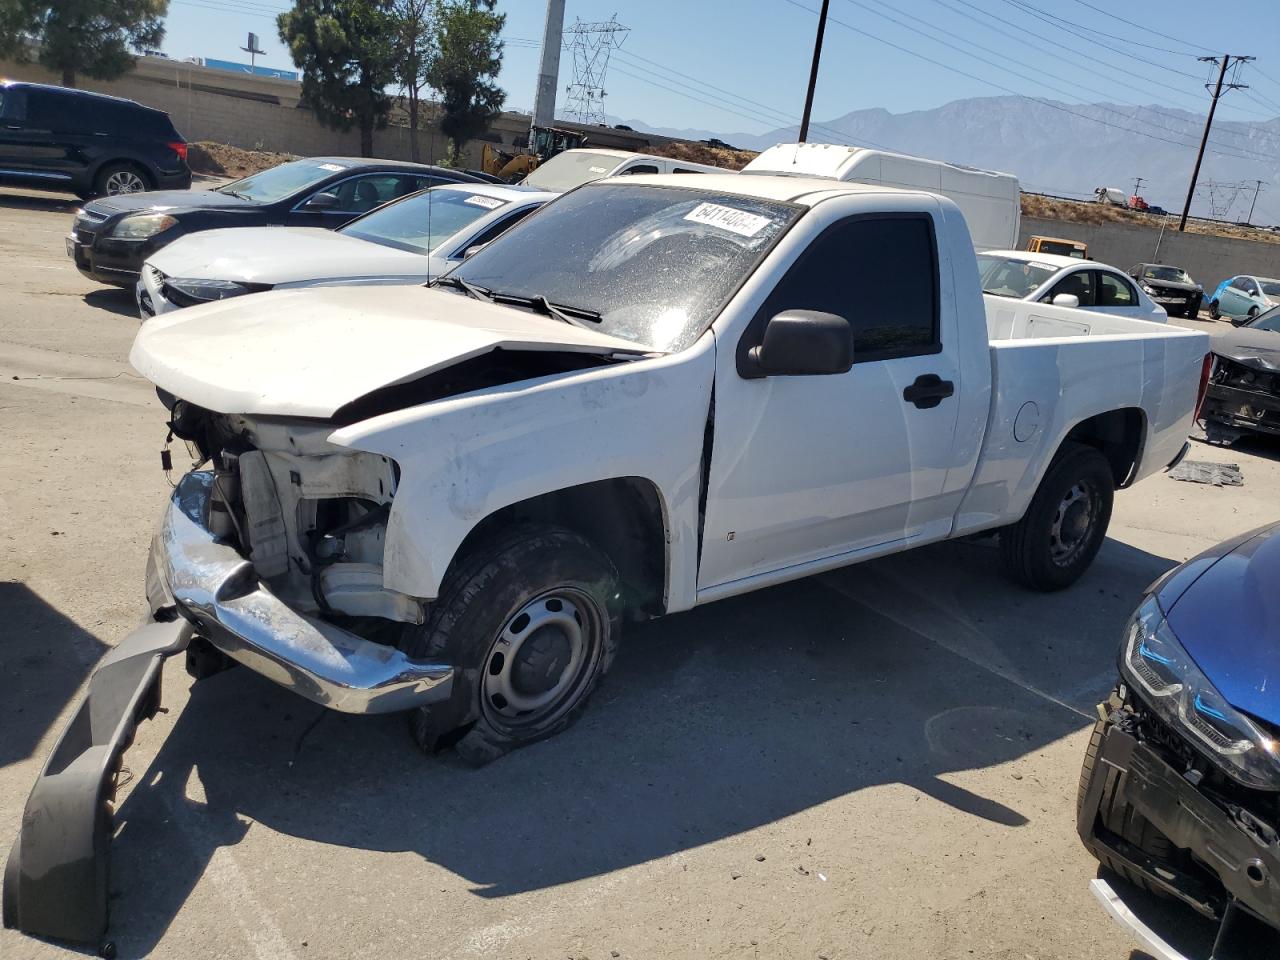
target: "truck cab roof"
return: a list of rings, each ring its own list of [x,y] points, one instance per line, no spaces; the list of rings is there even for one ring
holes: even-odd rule
[[[722,174],[704,174],[694,178],[676,174],[650,174],[629,176],[620,180],[599,180],[594,184],[606,186],[619,183],[681,187],[774,201],[790,202],[812,207],[824,199],[838,196],[887,194],[900,195],[917,194],[934,195],[930,191],[851,182],[835,181],[824,177],[759,174],[746,178],[737,173],[727,172]]]

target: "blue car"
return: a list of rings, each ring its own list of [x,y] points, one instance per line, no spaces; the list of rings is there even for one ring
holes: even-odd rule
[[[1223,281],[1211,295],[1208,306],[1211,317],[1215,320],[1225,316],[1233,320],[1249,319],[1280,305],[1280,280],[1256,276],[1240,275]]]
[[[1224,542],[1166,574],[1152,585],[1126,629],[1119,660],[1120,680],[1110,699],[1101,705],[1081,775],[1076,826],[1083,841],[1100,862],[1136,885],[1179,900],[1221,923],[1214,957],[1280,957],[1280,699],[1280,526],[1279,522]],[[1128,910],[1103,880],[1094,880],[1094,890],[1112,915],[1126,924],[1154,956],[1179,957]]]

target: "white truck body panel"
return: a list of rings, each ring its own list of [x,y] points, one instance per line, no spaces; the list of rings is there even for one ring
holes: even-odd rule
[[[814,143],[776,145],[764,151],[744,167],[743,173],[777,173],[830,178],[845,182],[853,182],[923,190],[950,198],[959,206],[965,217],[974,247],[979,250],[1017,247],[1021,212],[1019,181],[1015,175],[868,148]]]

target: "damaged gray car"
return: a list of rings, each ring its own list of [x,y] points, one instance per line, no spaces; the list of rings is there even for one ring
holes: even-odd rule
[[[1201,412],[1207,437],[1212,442],[1230,444],[1248,432],[1280,437],[1280,306],[1244,322],[1233,330],[1214,335],[1211,342],[1212,367],[1206,397]]]

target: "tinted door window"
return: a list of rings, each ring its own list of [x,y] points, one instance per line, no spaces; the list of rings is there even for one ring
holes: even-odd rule
[[[394,174],[376,174],[346,180],[331,189],[339,197],[334,211],[345,213],[364,213],[414,190],[416,186],[415,178]]]
[[[854,329],[855,363],[936,352],[940,349],[938,327],[938,287],[936,250],[931,218],[925,217],[857,218],[835,225],[819,236],[775,288],[753,323],[748,346],[757,344],[766,319],[787,310],[810,310],[836,314],[849,320]]]
[[[51,129],[55,126],[66,126],[57,122],[64,115],[71,97],[46,90],[33,89],[27,91],[27,120],[33,126],[45,129]]]
[[[1116,275],[1104,272],[1098,272],[1097,297],[1097,307],[1129,307],[1137,305],[1138,301],[1134,288],[1124,279]]]
[[[1236,277],[1231,280],[1228,287],[1243,291],[1246,289],[1246,282],[1244,277]]]
[[[533,212],[535,208],[526,208],[492,225],[471,241],[468,247],[489,243],[512,227]]]
[[[0,89],[0,120],[15,122],[26,120],[26,91],[20,88]]]
[[[1245,279],[1243,282],[1243,289],[1245,293],[1251,296],[1257,296],[1259,292],[1257,285],[1250,279]]]
[[[656,174],[660,172],[657,166],[649,164],[639,164],[627,168],[619,172],[619,175],[627,175]]]
[[[1055,297],[1061,294],[1068,294],[1076,296],[1079,300],[1080,307],[1095,306],[1095,288],[1092,271],[1079,270],[1068,274],[1058,281],[1046,296],[1041,298],[1042,302],[1052,303]]]

